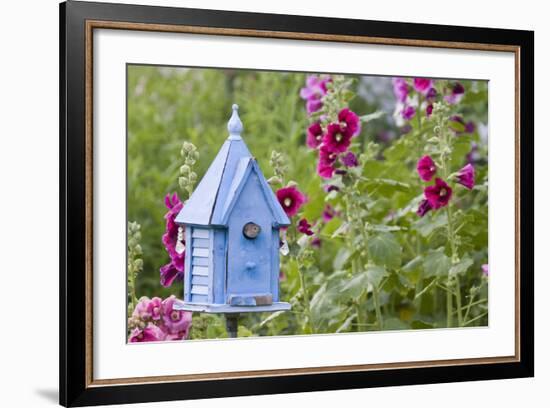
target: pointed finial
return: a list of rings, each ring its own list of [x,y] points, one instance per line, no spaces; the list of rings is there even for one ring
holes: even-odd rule
[[[243,125],[239,117],[238,112],[239,108],[237,104],[233,104],[232,107],[233,112],[227,126],[229,133],[229,140],[241,140],[241,133],[243,130]]]

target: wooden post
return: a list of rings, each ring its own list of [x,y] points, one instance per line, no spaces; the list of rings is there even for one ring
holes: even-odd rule
[[[227,314],[225,315],[226,323],[226,327],[227,333],[229,338],[237,338],[238,336],[238,322],[239,314],[235,313],[236,314]]]

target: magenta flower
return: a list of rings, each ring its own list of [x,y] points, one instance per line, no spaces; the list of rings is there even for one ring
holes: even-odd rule
[[[471,190],[474,186],[475,182],[475,170],[473,165],[469,163],[457,172],[457,182],[462,185]]]
[[[162,299],[158,297],[153,297],[149,302],[147,305],[147,313],[150,315],[151,319],[156,321],[160,320],[162,311]]]
[[[465,91],[463,85],[458,82],[457,82],[450,88],[450,92],[445,95],[444,96],[445,101],[447,101],[450,105],[459,103],[464,95]]]
[[[409,120],[413,118],[416,112],[416,109],[412,106],[408,105],[410,106],[405,106],[401,112],[401,116],[406,120]]]
[[[317,149],[322,142],[323,132],[320,122],[314,122],[308,127],[307,131],[306,142],[307,146],[313,149]]]
[[[424,95],[426,95],[433,87],[433,82],[431,79],[425,78],[414,78],[413,81],[413,86],[416,91]]]
[[[356,136],[360,133],[361,129],[361,125],[360,120],[356,113],[347,108],[345,108],[340,111],[338,115],[338,119],[341,129],[352,137]]]
[[[432,208],[428,200],[424,199],[420,202],[420,203],[416,213],[421,217],[423,217],[426,213],[432,209]]]
[[[328,125],[326,134],[323,137],[323,145],[330,151],[336,153],[346,152],[351,143],[351,134],[344,130],[339,124],[332,123]]]
[[[323,96],[327,94],[327,83],[331,81],[331,77],[324,77],[311,75],[306,78],[306,86],[301,89],[300,94],[302,99],[306,100],[306,109],[309,114],[316,112],[322,108],[323,104],[322,100]]]
[[[405,79],[401,78],[392,78],[393,87],[393,91],[396,98],[399,102],[405,102],[407,98],[409,91],[409,87]]]
[[[358,161],[356,155],[352,152],[350,151],[341,157],[341,162],[347,167],[354,167],[358,166]]]
[[[438,209],[447,205],[452,196],[452,188],[443,180],[439,178],[435,178],[435,185],[425,187],[424,192],[425,198],[433,209]]]
[[[179,339],[187,337],[192,321],[192,313],[187,311],[175,310],[173,307],[177,299],[173,294],[170,297],[165,299],[162,303],[163,309],[163,313],[162,317],[165,331],[169,334],[179,336]],[[170,340],[178,339],[176,336],[176,338],[172,337]]]
[[[179,281],[183,280],[184,272],[179,270],[179,269],[175,264],[173,260],[171,262],[165,265],[160,268],[160,282],[162,286],[166,287],[170,287],[175,281]]]
[[[482,273],[485,277],[488,277],[489,273],[489,265],[487,264],[483,264],[481,265]]]
[[[312,230],[311,229],[312,225],[308,223],[306,219],[305,218],[301,218],[299,222],[297,227],[298,231],[309,236],[313,235],[314,234]]]
[[[319,152],[319,158],[317,167],[317,171],[320,176],[326,179],[332,178],[334,173],[335,169],[334,165],[338,156],[337,154],[329,150],[325,145],[321,145]]]
[[[426,116],[429,117],[430,117],[433,111],[433,104],[430,104],[426,106]]]
[[[299,210],[307,200],[305,195],[294,186],[286,187],[277,190],[276,195],[278,200],[286,214],[291,217],[297,214]]]
[[[433,177],[437,171],[436,165],[430,156],[426,155],[419,160],[417,164],[417,170],[420,177],[423,181],[430,181]]]
[[[339,215],[338,213],[331,205],[327,204],[324,208],[322,214],[322,218],[324,222],[327,222],[334,218],[334,217]]]
[[[162,241],[171,259],[180,272],[183,272],[185,253],[179,254],[176,251],[177,238],[179,226],[175,222],[176,217],[183,207],[183,203],[178,199],[177,193],[173,193],[171,198],[169,194],[165,196],[165,204],[168,210],[164,217],[166,220],[166,230],[162,237]]]
[[[314,237],[311,241],[311,246],[316,248],[320,248],[321,246],[321,239],[318,237]]]
[[[437,90],[433,87],[429,89],[425,95],[427,101],[431,104],[434,102],[435,102],[437,95]]]
[[[136,328],[131,332],[129,339],[129,343],[139,342],[162,341],[164,340],[166,335],[162,329],[155,325],[150,322],[144,329]]]

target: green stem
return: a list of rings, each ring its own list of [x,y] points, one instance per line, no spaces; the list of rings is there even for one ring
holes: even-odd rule
[[[457,308],[458,326],[462,326],[463,321],[462,316],[462,312],[461,293],[460,284],[458,276],[455,276],[455,292]]]
[[[447,290],[447,298],[446,296],[447,304],[447,328],[452,327],[453,323],[453,316],[452,292],[449,290]]]
[[[311,316],[312,316],[311,312],[310,301],[305,282],[305,278],[300,267],[298,267],[298,272],[300,281],[301,289],[303,294],[305,306],[307,317],[307,323],[306,327],[310,326],[309,327],[310,331],[315,334],[315,330],[312,322]]]
[[[485,312],[473,318],[463,324],[463,326],[467,326],[472,323],[482,318],[487,315],[488,315],[488,312]]]
[[[380,306],[379,293],[378,289],[379,288],[374,285],[373,286],[373,300],[375,308],[377,321],[379,330],[382,330],[384,325],[383,323],[383,319]]]

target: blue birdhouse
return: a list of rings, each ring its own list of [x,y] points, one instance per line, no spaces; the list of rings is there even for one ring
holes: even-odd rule
[[[238,106],[233,104],[233,112],[228,124],[229,136],[188,201],[176,217],[176,223],[184,228],[187,248],[185,262],[184,299],[176,308],[184,310],[213,313],[235,313],[286,310],[290,309],[289,303],[279,301],[279,229],[291,223],[262,173],[256,160],[251,154],[241,136],[243,126],[238,114]]]

